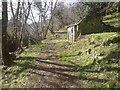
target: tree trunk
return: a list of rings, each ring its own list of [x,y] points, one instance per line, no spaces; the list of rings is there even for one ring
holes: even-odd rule
[[[8,52],[7,38],[7,24],[8,20],[7,7],[7,2],[2,2],[2,6],[3,4],[2,9],[2,57],[4,65],[10,66],[12,62],[10,59],[9,50]]]
[[[2,20],[0,20],[0,66],[2,63]],[[2,15],[1,14],[1,16],[2,16]]]

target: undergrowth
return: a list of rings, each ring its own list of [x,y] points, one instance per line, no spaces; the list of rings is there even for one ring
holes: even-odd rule
[[[61,39],[60,37],[57,41],[56,40],[59,53],[59,57],[61,61],[67,64],[73,65],[74,67],[72,71],[76,78],[75,79],[76,82],[82,83],[82,86],[80,87],[87,88],[94,88],[98,87],[103,86],[105,85],[107,81],[113,80],[117,81],[119,78],[118,74],[119,76],[118,68],[119,68],[118,64],[120,60],[120,49],[118,45],[119,43],[120,45],[120,38],[118,33],[116,32],[106,32],[108,33],[103,33],[91,34],[79,36],[74,44],[70,44],[66,39],[66,34],[61,35]],[[64,30],[63,31],[64,33]]]
[[[12,66],[10,67],[3,66],[2,75],[2,80],[0,81],[2,84],[2,88],[26,88],[30,86],[29,77],[30,76],[31,64],[35,62],[38,55],[41,49],[44,48],[46,40],[42,41],[42,43],[35,45],[30,46],[30,47],[23,52],[14,62]]]

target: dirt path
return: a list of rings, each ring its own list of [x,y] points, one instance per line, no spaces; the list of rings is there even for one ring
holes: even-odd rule
[[[38,59],[33,66],[32,75],[31,81],[32,83],[32,88],[75,88],[77,87],[74,81],[73,80],[74,77],[72,76],[70,72],[72,68],[72,66],[63,64],[63,63],[59,61],[57,53],[57,50],[55,48],[55,44],[57,43],[53,42],[53,38],[52,40],[48,41],[45,48],[41,51],[39,56]]]

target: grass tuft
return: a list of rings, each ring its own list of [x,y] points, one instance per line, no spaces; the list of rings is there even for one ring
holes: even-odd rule
[[[37,60],[36,56],[37,57],[41,49],[45,47],[46,44],[44,43],[47,41],[43,41],[41,44],[33,45],[31,46],[27,49],[15,60],[13,65],[10,67],[3,66],[2,81],[1,80],[2,84],[2,88],[26,88],[30,86],[30,82],[28,81],[30,74],[32,62],[33,63]]]
[[[118,48],[118,44],[120,44],[120,40],[119,33],[115,32],[109,32],[105,33],[99,33],[93,34],[83,35],[77,38],[77,41],[73,44],[69,44],[67,40],[66,39],[66,33],[60,37],[57,41],[57,46],[59,53],[59,57],[61,61],[67,64],[73,65],[74,67],[72,71],[74,76],[76,77],[75,81],[81,83],[82,83],[82,87],[87,88],[95,88],[101,86],[103,86],[107,81],[114,80],[118,80],[118,74],[119,76],[118,69],[118,65],[120,58],[120,49]],[[63,30],[62,30],[63,32],[65,31]]]

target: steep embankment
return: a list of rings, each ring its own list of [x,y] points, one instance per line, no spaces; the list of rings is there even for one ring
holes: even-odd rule
[[[82,86],[80,87],[87,88],[92,88],[96,87],[105,86],[107,81],[116,80],[118,80],[119,76],[118,67],[119,69],[118,63],[120,64],[119,59],[120,61],[120,38],[119,34],[115,32],[101,33],[85,35],[80,36],[74,44],[69,44],[67,40],[66,39],[66,34],[65,30],[60,31],[62,34],[60,39],[56,40],[59,53],[59,57],[61,61],[67,64],[73,65],[74,67],[73,72],[76,78],[75,79],[75,80],[78,84],[82,82]]]

